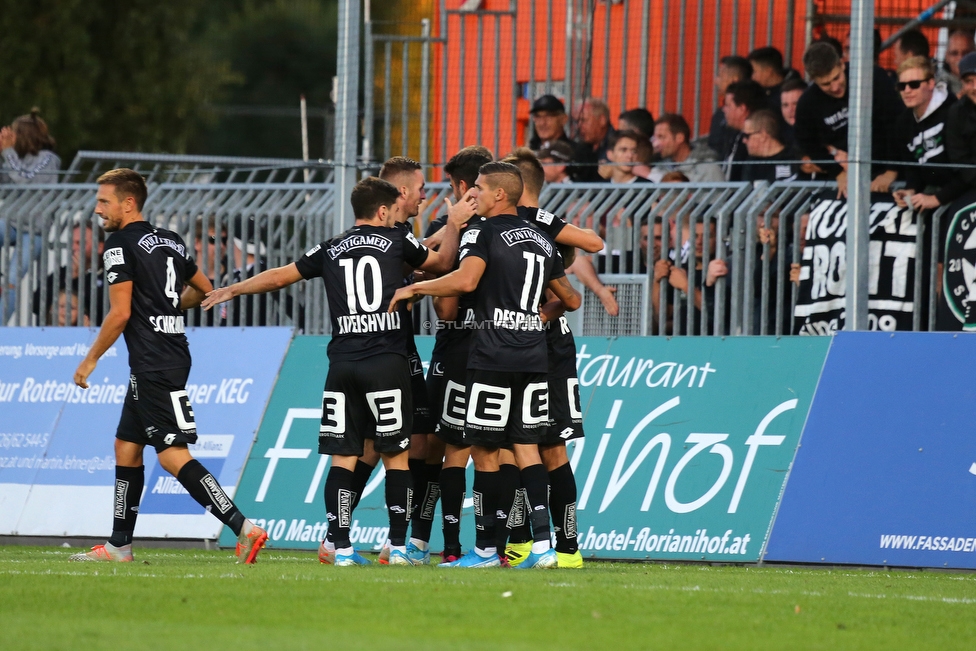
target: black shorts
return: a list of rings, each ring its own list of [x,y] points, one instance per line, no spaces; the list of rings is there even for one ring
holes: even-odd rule
[[[364,360],[331,363],[323,395],[323,410],[319,438],[319,454],[361,456],[364,451],[364,439],[373,439],[375,450],[381,453],[398,452],[409,449],[413,415],[410,373],[407,361],[402,355],[389,353],[372,356]]]
[[[130,375],[130,382],[116,434],[118,439],[143,445],[151,445],[159,452],[174,446],[185,446],[196,442],[197,438],[194,414],[185,387],[190,368],[148,372]]]
[[[466,409],[464,440],[466,444],[487,447],[502,447],[512,444],[537,444],[543,442],[548,430],[549,408],[547,373],[503,372],[497,371],[469,370],[465,389]]]
[[[429,434],[434,432],[436,420],[433,416],[429,401],[427,388],[424,376],[422,360],[417,352],[408,352],[408,361],[410,372],[410,379],[413,398],[413,419],[412,434]]]
[[[430,399],[432,412],[438,421],[435,430],[436,436],[447,444],[462,447],[467,445],[464,440],[465,404],[465,386],[467,379],[467,354],[446,356],[442,358],[433,358],[427,373],[427,392]]]
[[[576,376],[563,377],[550,375],[548,379],[549,393],[549,418],[547,432],[543,445],[553,445],[584,437],[583,422],[580,400],[579,383]]]

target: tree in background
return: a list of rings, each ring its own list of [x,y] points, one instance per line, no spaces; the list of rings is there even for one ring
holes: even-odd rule
[[[4,34],[0,55],[0,123],[9,124],[12,119],[38,105],[57,140],[59,153],[68,162],[78,149],[157,151],[184,151],[207,121],[207,106],[214,104],[229,85],[238,80],[227,62],[219,60],[201,37],[207,28],[202,22],[209,0],[102,0],[93,3],[80,0],[4,0],[0,12],[0,33]]]

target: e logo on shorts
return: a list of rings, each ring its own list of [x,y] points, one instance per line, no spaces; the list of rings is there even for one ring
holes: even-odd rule
[[[525,388],[523,393],[522,408],[522,421],[524,425],[540,425],[548,422],[549,405],[548,382],[540,382],[538,383],[528,383]]]
[[[582,419],[583,415],[581,409],[581,403],[579,389],[579,382],[577,378],[567,378],[567,389],[569,409],[571,418],[576,419]]]
[[[497,387],[476,382],[472,384],[467,406],[467,422],[474,425],[493,427],[502,427],[507,424],[511,405],[511,387]]]
[[[441,418],[447,423],[458,428],[463,428],[465,421],[465,386],[452,381],[448,380],[446,385]]]
[[[339,392],[323,391],[322,417],[320,425],[320,433],[332,433],[343,434],[346,428],[345,421],[345,397],[343,393]]]
[[[184,390],[170,392],[170,395],[176,421],[179,428],[184,431],[195,430],[195,424],[194,413],[190,404],[187,392]]]
[[[401,429],[403,421],[401,392],[400,388],[366,393],[366,399],[376,421],[376,433],[382,433],[394,432]]]

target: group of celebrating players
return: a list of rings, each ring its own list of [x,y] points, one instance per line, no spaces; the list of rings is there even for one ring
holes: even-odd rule
[[[123,332],[130,355],[131,380],[116,437],[117,476],[112,538],[72,560],[131,561],[131,541],[143,485],[142,448],[153,444],[161,462],[201,504],[238,534],[238,562],[253,564],[268,534],[244,517],[216,481],[186,448],[197,439],[193,414],[184,389],[190,365],[182,311],[202,304],[205,310],[241,295],[274,291],[301,280],[324,279],[332,328],[318,448],[332,459],[324,490],[328,532],[319,549],[319,561],[340,566],[369,564],[350,544],[351,516],[376,465],[382,460],[386,471],[385,496],[391,528],[378,561],[394,565],[429,565],[431,533],[437,501],[441,502],[444,542],[441,567],[582,567],[577,544],[576,486],[565,443],[583,436],[574,340],[563,313],[579,308],[581,297],[564,276],[577,248],[597,253],[604,245],[597,233],[575,227],[537,206],[544,181],[543,167],[530,150],[520,149],[499,162],[484,147],[466,147],[444,165],[455,197],[418,242],[410,222],[426,199],[423,166],[403,156],[387,160],[377,176],[361,180],[350,194],[356,225],[307,251],[299,260],[214,291],[177,234],[142,221],[145,182],[132,170],[112,170],[101,177],[96,211],[107,233],[105,261],[111,308],[94,345],[74,376],[83,388],[98,359]],[[431,295],[439,323],[426,378],[414,341],[410,303]],[[473,497],[476,531],[474,548],[461,554],[460,524],[468,460],[474,461]]]

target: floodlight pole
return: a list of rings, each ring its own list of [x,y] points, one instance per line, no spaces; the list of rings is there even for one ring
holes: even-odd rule
[[[351,191],[357,180],[357,137],[360,39],[360,0],[338,0],[337,91],[336,95],[334,152],[335,168],[335,207],[332,235],[352,226],[353,221],[349,199]]]
[[[874,7],[871,1],[854,1],[851,8],[851,41],[850,78],[848,82],[849,112],[848,133],[847,214],[846,255],[846,307],[845,330],[868,330],[869,235],[871,160],[873,65],[873,37]]]

